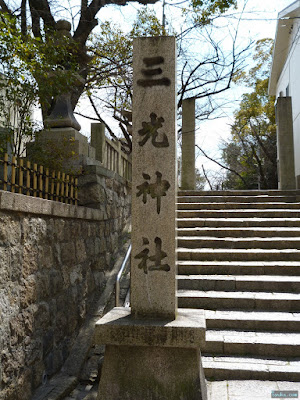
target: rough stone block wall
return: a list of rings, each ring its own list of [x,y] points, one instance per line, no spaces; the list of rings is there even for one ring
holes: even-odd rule
[[[58,371],[68,356],[74,340],[87,315],[90,306],[101,294],[106,282],[106,276],[113,265],[113,259],[122,231],[130,216],[130,189],[120,181],[115,183],[109,177],[105,177],[98,191],[102,193],[101,204],[93,203],[94,209],[72,206],[6,192],[0,192],[0,356],[0,400],[30,400],[35,388]],[[89,187],[85,185],[85,196],[89,197]]]

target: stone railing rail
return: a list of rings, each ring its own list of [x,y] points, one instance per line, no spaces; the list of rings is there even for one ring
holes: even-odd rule
[[[91,144],[96,150],[96,159],[102,163],[104,167],[111,171],[115,172],[128,181],[131,181],[132,164],[131,157],[126,154],[121,148],[121,142],[112,140],[108,138],[105,134],[105,128],[103,124],[97,123],[91,123]]]

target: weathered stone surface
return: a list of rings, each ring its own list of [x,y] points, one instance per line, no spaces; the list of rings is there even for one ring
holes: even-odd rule
[[[195,190],[195,98],[189,98],[183,100],[182,107],[182,153],[181,184],[181,190]]]
[[[61,249],[61,257],[63,264],[65,264],[69,266],[73,266],[76,262],[75,244],[72,240],[72,242],[66,242],[62,244]]]
[[[11,264],[11,258],[10,249],[6,247],[0,247],[0,283],[1,287],[3,285],[10,280],[11,274],[10,268]]]
[[[205,382],[202,369],[200,351],[196,349],[180,348],[175,349],[166,347],[157,347],[120,346],[108,345],[106,348],[99,389],[98,399],[109,400],[123,399],[138,400],[159,400],[163,399],[182,400],[192,400],[207,399],[205,386],[201,383]]]
[[[84,241],[84,240],[81,239],[76,241],[76,261],[77,263],[81,263],[86,260],[87,257],[86,252]]]
[[[201,362],[200,347],[205,343],[205,323],[203,311],[197,312],[193,310],[177,310],[176,291],[176,264],[175,203],[177,183],[176,178],[176,136],[175,117],[176,73],[175,38],[166,37],[138,38],[134,42],[133,152],[133,195],[131,275],[131,309],[115,308],[96,323],[95,336],[95,344],[106,344],[106,349],[97,399],[110,400],[123,399],[144,400],[203,400],[207,400],[206,385]],[[114,241],[112,233],[110,243]]]
[[[84,207],[77,207],[22,195],[0,191],[0,363],[0,374],[1,400],[31,400],[33,390],[42,383],[43,376],[50,377],[60,369],[68,356],[77,334],[85,319],[90,306],[102,293],[108,276],[105,272],[111,270],[112,255],[107,253],[117,251],[116,240],[120,235],[130,215],[130,195],[125,196],[123,191],[117,186],[119,194],[111,194],[117,212],[111,221],[104,220],[104,213]],[[100,175],[95,175],[101,186],[104,202],[101,207],[106,208],[106,179],[112,179],[113,175],[108,178]],[[123,181],[117,184],[124,185]]]
[[[176,172],[176,101],[175,97],[176,89],[176,64],[175,37],[165,37],[147,38],[137,38],[134,43],[133,118],[132,185],[133,189],[132,202],[132,226],[131,295],[132,313],[136,316],[170,318],[175,318],[176,302],[176,284],[175,277],[176,273],[175,226],[175,198],[177,189]],[[154,76],[150,75],[153,71]]]
[[[86,204],[100,203],[104,203],[106,200],[105,190],[97,183],[91,183],[91,184],[83,186],[81,188],[79,199],[81,204]]]
[[[38,247],[31,244],[27,244],[25,241],[26,244],[23,246],[22,251],[22,274],[25,280],[29,275],[36,273],[39,269],[38,264]]]
[[[278,97],[276,101],[277,137],[278,163],[278,189],[284,190],[287,189],[295,189],[296,187],[295,168],[293,126],[292,104],[291,97]]]
[[[188,348],[199,348],[203,346],[205,341],[205,330],[206,328],[204,314],[204,310],[199,310],[181,309],[177,311],[177,316],[175,320],[149,319],[134,319],[130,308],[116,307],[97,322],[95,330],[95,342],[98,344],[124,345],[133,346],[148,346]]]

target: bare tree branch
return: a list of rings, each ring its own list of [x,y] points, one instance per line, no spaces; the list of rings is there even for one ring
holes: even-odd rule
[[[4,12],[8,14],[12,15],[12,12],[8,7],[4,1],[5,0],[0,0],[0,5],[1,9],[0,11]]]
[[[103,119],[99,113],[91,96],[89,95],[88,97],[91,104],[95,113],[97,116],[99,121],[103,123],[109,132],[112,137],[116,140],[119,141],[119,139],[114,133],[109,126]]]
[[[211,191],[212,189],[213,191],[213,188],[209,179],[206,173],[204,166],[202,164],[202,168],[204,176],[209,185]]]
[[[277,168],[277,164],[276,160],[272,157],[261,139],[254,126],[250,120],[250,125],[252,133],[253,133],[257,140],[259,144],[269,161]]]
[[[246,182],[244,178],[236,171],[228,167],[227,167],[214,159],[208,156],[199,145],[196,145],[196,146],[202,153],[205,157],[211,161],[212,161],[218,165],[222,168],[231,172],[238,176],[243,182],[245,185],[246,183]]]
[[[55,21],[50,9],[50,6],[48,0],[29,0],[30,9],[34,11],[35,15],[40,19],[42,19],[46,27],[54,29],[55,27]]]
[[[21,31],[24,38],[27,34],[27,17],[26,8],[27,0],[22,0],[21,5]]]

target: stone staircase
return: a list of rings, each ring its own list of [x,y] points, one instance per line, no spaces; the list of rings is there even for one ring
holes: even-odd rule
[[[300,381],[300,201],[300,191],[179,191],[178,196],[178,306],[184,308],[200,308],[205,309],[207,328],[207,343],[202,352],[206,378],[218,380],[243,379]]]

